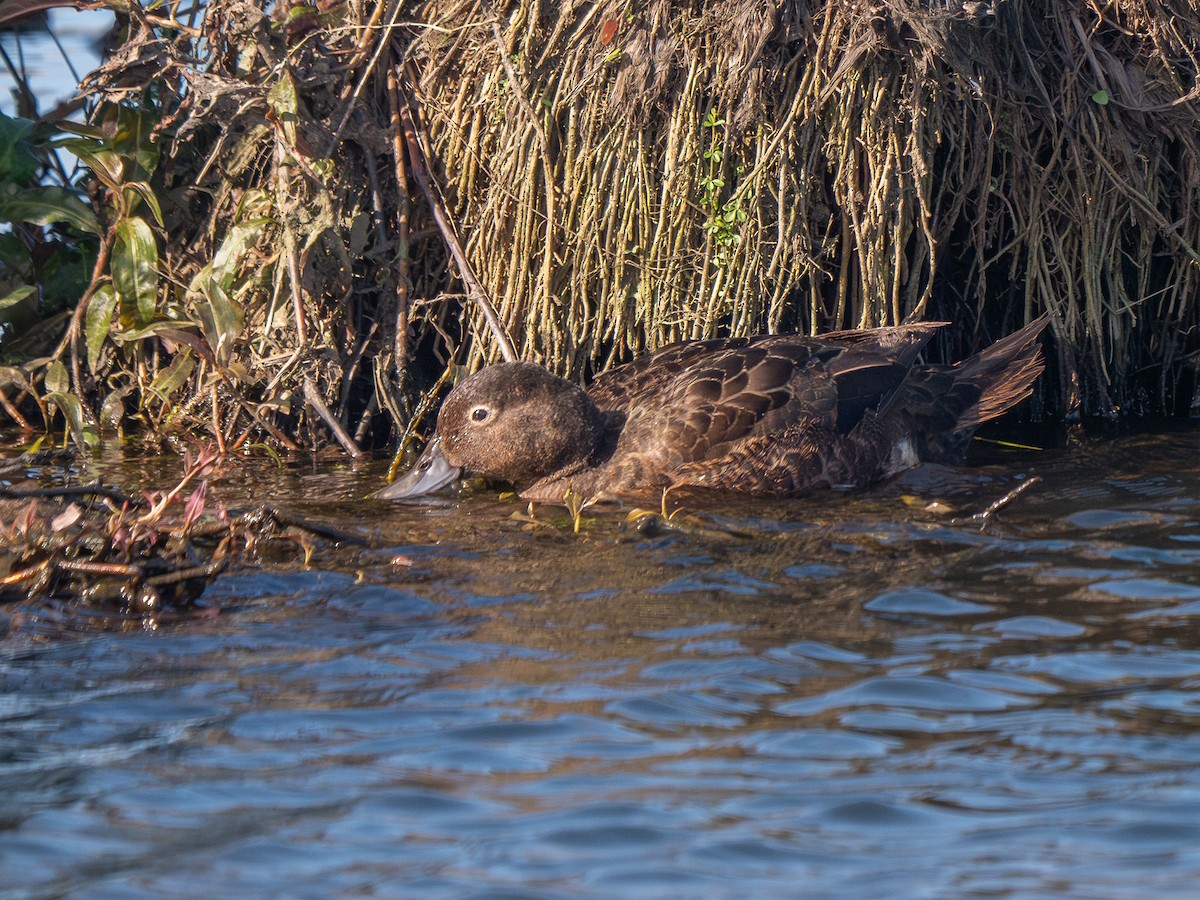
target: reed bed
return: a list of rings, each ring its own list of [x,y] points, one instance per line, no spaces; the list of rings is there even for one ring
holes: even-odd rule
[[[435,146],[473,238],[472,252],[524,354],[571,373],[683,338],[783,330],[822,331],[939,317],[956,323],[948,355],[967,353],[1046,308],[1055,312],[1058,385],[1046,395],[1054,410],[1104,415],[1174,409],[1191,401],[1198,268],[1197,73],[1200,13],[1187,3],[751,3],[696,6],[662,1],[643,4],[512,4],[499,11],[470,2],[427,4],[431,21],[460,23],[459,61],[430,41],[423,83]]]
[[[276,4],[271,16],[249,0],[211,0],[204,9],[132,6],[117,50],[82,86],[96,127],[73,140],[91,175],[99,238],[94,277],[52,353],[0,371],[6,406],[62,411],[78,440],[115,428],[153,435],[209,434],[223,450],[258,441],[290,449],[333,441],[355,454],[410,426],[421,395],[449,368],[519,355],[576,378],[677,339],[772,331],[822,331],[931,318],[954,322],[933,352],[959,358],[1046,309],[1054,312],[1053,374],[1041,396],[1042,409],[1066,416],[1187,411],[1195,388],[1200,227],[1200,10],[1181,0],[793,2],[446,0]]]

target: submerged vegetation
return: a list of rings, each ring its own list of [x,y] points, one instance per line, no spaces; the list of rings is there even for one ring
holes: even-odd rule
[[[87,125],[0,120],[0,215],[14,226],[1,240],[0,420],[71,435],[80,446],[122,434],[206,437],[222,452],[262,443],[288,450],[337,442],[353,453],[405,432],[422,395],[449,367],[520,355],[575,377],[679,338],[775,331],[821,331],[935,317],[956,323],[940,354],[959,359],[1045,309],[1054,313],[1053,374],[1041,397],[1051,414],[1185,411],[1193,401],[1200,288],[1200,11],[1183,0],[938,2],[563,2],[448,0],[328,3],[112,3],[118,21],[108,59],[82,83]],[[61,172],[52,146],[74,155],[84,168]]]

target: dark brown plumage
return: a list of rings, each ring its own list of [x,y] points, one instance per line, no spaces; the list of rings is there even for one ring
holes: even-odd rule
[[[642,493],[683,486],[782,496],[829,486],[864,486],[926,461],[955,461],[976,428],[1028,396],[1043,366],[1037,340],[1048,321],[1045,315],[969,359],[952,366],[916,365],[916,356],[943,323],[928,323],[809,337],[782,335],[690,342],[673,345],[598,377],[587,391],[530,363],[506,363],[486,368],[455,387],[439,413],[435,438],[413,471],[378,494],[386,498],[414,496],[438,489],[464,470],[510,482],[524,498],[561,502],[569,489],[581,497]]]

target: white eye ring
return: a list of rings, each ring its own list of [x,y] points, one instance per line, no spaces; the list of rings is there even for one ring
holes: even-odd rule
[[[470,419],[474,422],[481,423],[487,420],[491,416],[491,411],[489,407],[482,405],[473,407],[470,411]]]

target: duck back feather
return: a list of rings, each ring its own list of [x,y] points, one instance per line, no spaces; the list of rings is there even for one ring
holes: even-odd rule
[[[917,356],[944,323],[924,323],[811,337],[784,335],[692,342],[674,345],[596,378],[587,393],[620,429],[612,455],[592,472],[576,475],[577,490],[592,492],[630,490],[634,485],[687,486],[766,494],[792,494],[823,486],[863,486],[926,460],[954,461],[979,423],[996,417],[1027,396],[1043,367],[1036,341],[1047,320],[1043,317],[970,359],[953,366],[917,365]]]
[[[668,488],[695,487],[760,494],[792,495],[823,486],[863,486],[927,460],[955,461],[980,423],[998,416],[1029,395],[1043,365],[1037,339],[1049,320],[1044,316],[956,366],[920,364],[918,355],[943,323],[925,323],[817,336],[778,335],[688,342],[673,345],[597,377],[588,391],[527,363],[504,363],[482,370],[457,386],[441,409],[432,452],[441,453],[433,490],[460,469],[509,480],[525,498],[561,502],[568,490],[582,496],[649,493]],[[405,497],[426,490],[426,480],[406,478],[383,491],[382,496]]]

